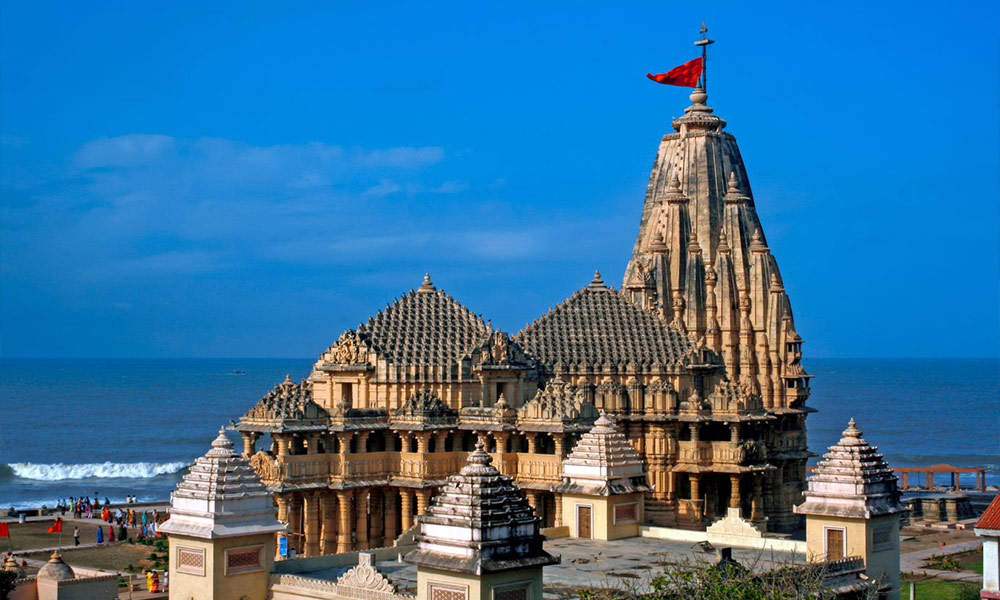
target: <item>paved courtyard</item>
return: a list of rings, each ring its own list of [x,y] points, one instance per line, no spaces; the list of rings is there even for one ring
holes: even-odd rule
[[[695,562],[713,563],[716,558],[714,550],[695,544],[680,543],[648,538],[633,538],[615,541],[593,541],[564,538],[546,541],[545,548],[549,553],[561,555],[562,564],[546,567],[544,571],[545,590],[552,592],[565,588],[638,586],[639,589],[648,589],[648,584],[663,566],[674,563]],[[804,557],[799,555],[746,549],[733,549],[733,559],[752,569],[764,570],[776,565],[804,562]],[[403,590],[414,593],[416,585],[416,570],[413,566],[395,561],[377,562],[378,569],[389,577]],[[334,579],[347,568],[304,574],[310,577]]]

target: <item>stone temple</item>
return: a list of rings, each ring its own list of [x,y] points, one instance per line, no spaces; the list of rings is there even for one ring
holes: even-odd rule
[[[580,517],[563,511],[563,462],[603,411],[612,419],[644,463],[649,485],[640,490],[642,522],[698,530],[736,511],[760,530],[787,532],[801,527],[801,517],[793,512],[805,488],[807,398],[810,379],[801,365],[802,346],[775,257],[771,254],[736,140],[707,104],[707,94],[696,89],[690,106],[662,139],[647,190],[636,245],[620,291],[608,286],[598,274],[575,294],[516,334],[499,331],[432,283],[430,278],[340,337],[318,360],[306,380],[280,382],[239,420],[245,455],[277,503],[278,519],[288,527],[287,548],[304,557],[386,546],[411,527],[451,475],[458,474],[479,442],[491,456],[493,466],[523,489],[543,527],[562,526]]]

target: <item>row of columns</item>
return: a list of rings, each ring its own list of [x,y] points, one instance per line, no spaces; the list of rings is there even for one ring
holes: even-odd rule
[[[288,539],[288,547],[301,556],[308,557],[336,553],[343,553],[391,544],[398,536],[413,526],[415,515],[424,515],[434,491],[430,488],[419,489],[382,487],[341,490],[322,490],[276,495],[278,520],[288,524],[289,530],[285,535]]]
[[[701,486],[702,473],[688,473],[688,479],[690,491],[689,497],[694,513],[694,519],[699,522],[705,515],[705,500],[702,495]],[[751,499],[751,521],[758,521],[764,519],[763,504],[763,478],[761,472],[753,472],[753,487]],[[730,474],[730,487],[729,508],[741,509],[742,500],[742,474]],[[672,492],[668,498],[668,500],[672,499]]]

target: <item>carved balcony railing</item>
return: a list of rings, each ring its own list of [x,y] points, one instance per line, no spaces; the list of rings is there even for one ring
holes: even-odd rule
[[[332,471],[335,477],[354,479],[372,479],[389,477],[394,469],[394,462],[389,452],[374,452],[370,453],[363,453],[347,454],[343,469]]]
[[[562,466],[562,459],[556,455],[521,453],[517,453],[517,480],[522,481],[538,481],[550,483],[557,483],[561,482]]]
[[[395,475],[405,478],[424,479],[443,479],[458,472],[466,462],[465,458],[468,453],[462,452],[433,453],[427,454],[405,452],[394,453],[396,462],[393,470]]]

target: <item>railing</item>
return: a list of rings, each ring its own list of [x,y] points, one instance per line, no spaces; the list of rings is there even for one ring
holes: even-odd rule
[[[556,455],[517,453],[517,478],[520,480],[541,480],[556,483],[561,480],[562,460]]]
[[[435,453],[426,454],[403,452],[395,454],[394,472],[401,477],[442,479],[459,471],[464,464],[467,453],[461,452]]]
[[[302,455],[286,456],[283,462],[279,461],[279,474],[282,479],[311,480],[326,480],[331,472],[332,463],[335,462],[336,456],[327,454],[313,455]]]
[[[710,442],[679,441],[678,444],[680,462],[699,464],[709,464],[712,460],[712,448]]]
[[[370,478],[387,476],[393,472],[394,462],[390,452],[374,452],[366,453],[346,454],[345,468],[332,471],[334,476]]]
[[[732,442],[706,442],[678,441],[680,462],[703,465],[720,464],[740,464],[743,460],[745,453],[738,445]]]

